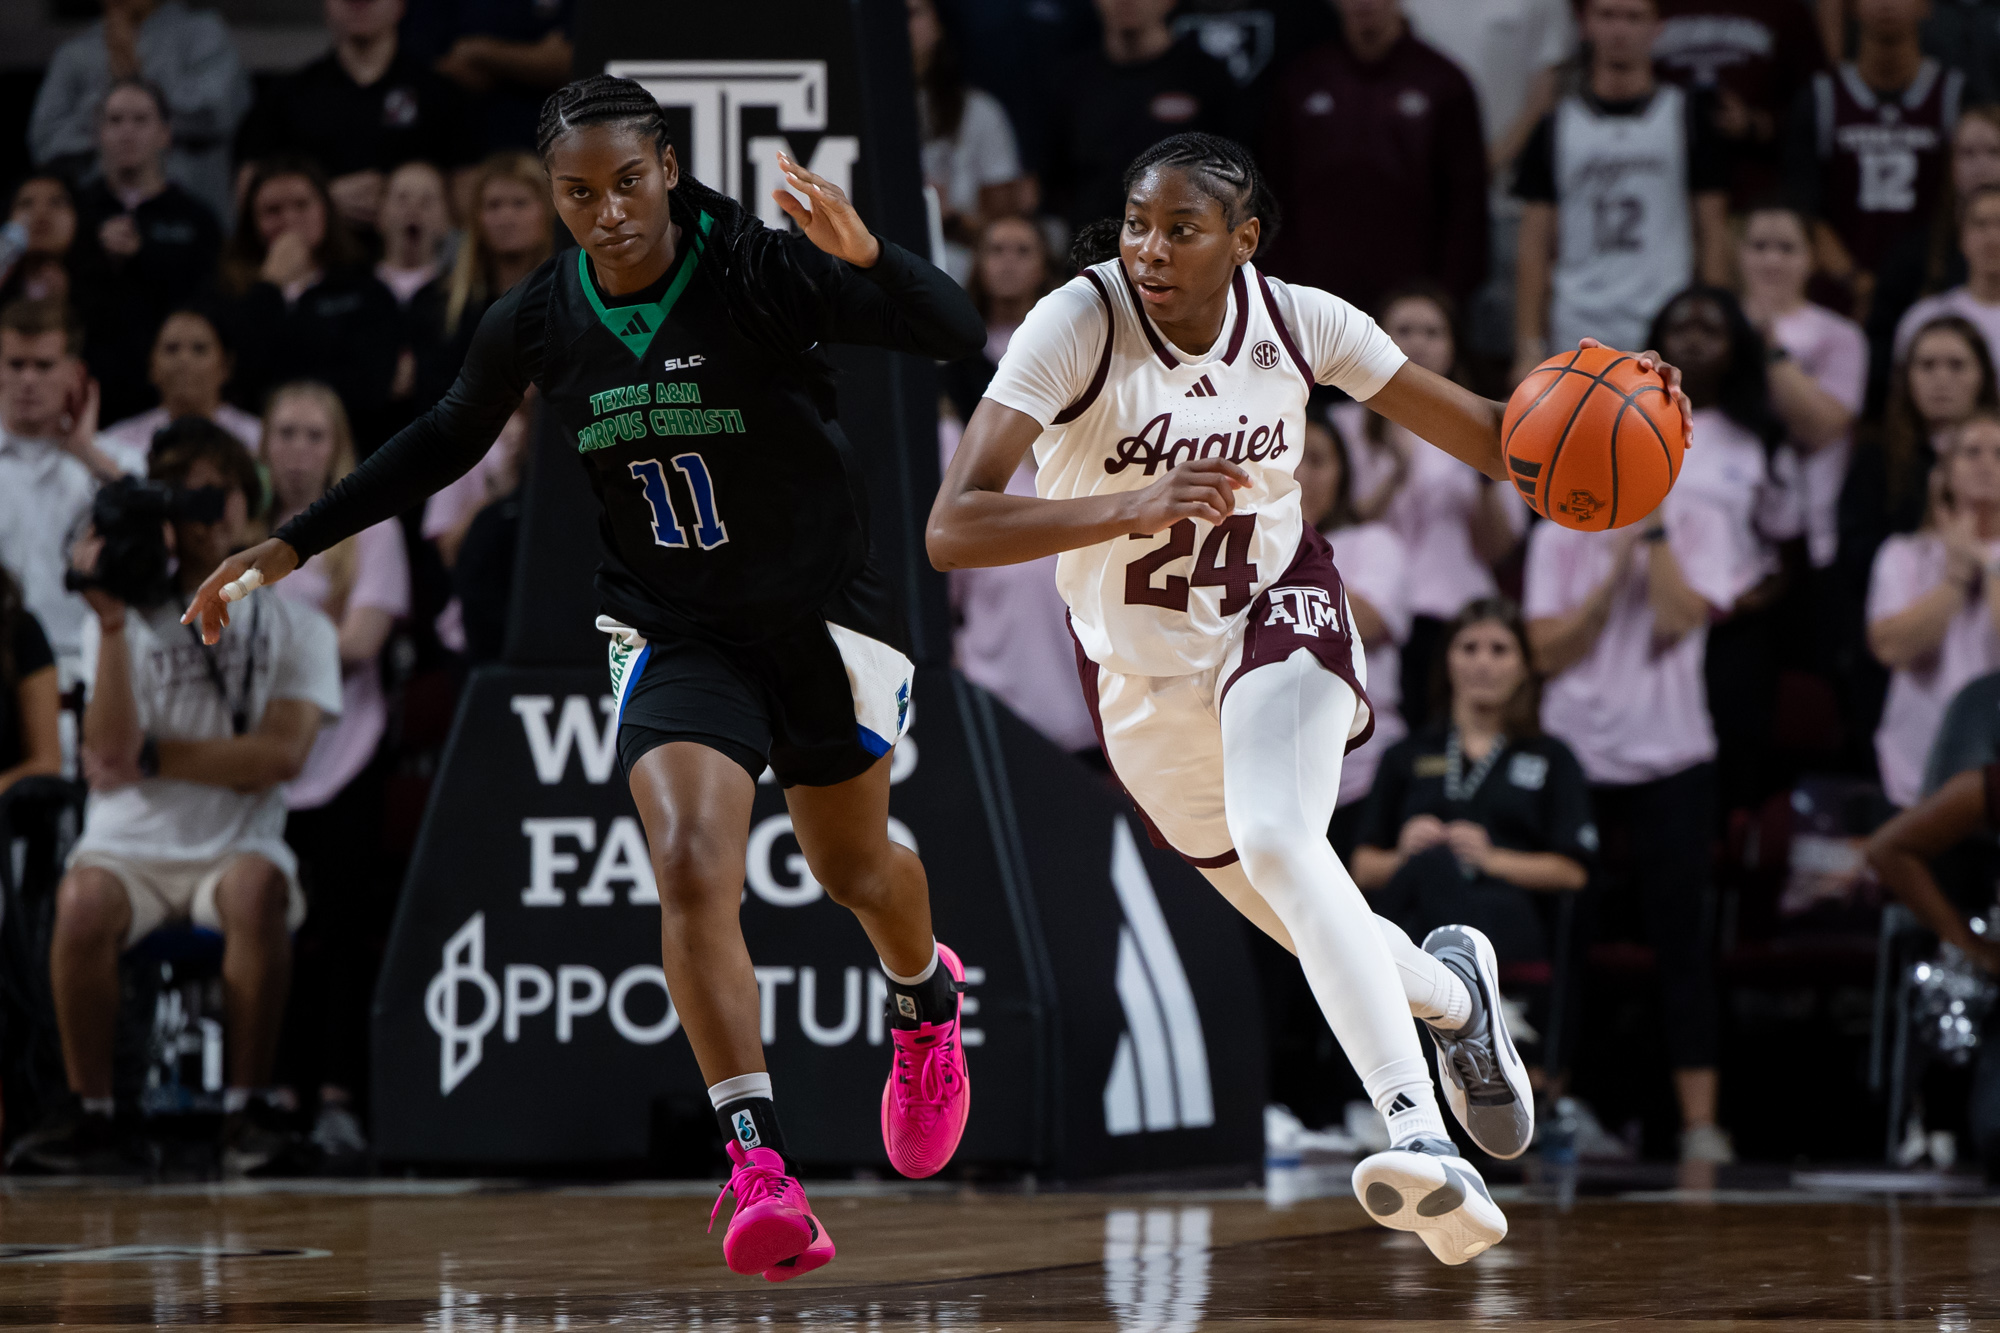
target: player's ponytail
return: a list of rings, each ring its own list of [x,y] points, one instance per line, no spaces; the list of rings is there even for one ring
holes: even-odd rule
[[[1119,235],[1122,225],[1119,219],[1108,217],[1087,224],[1078,231],[1072,242],[1070,254],[1072,263],[1079,269],[1087,268],[1116,257],[1119,253]]]
[[[1277,204],[1250,152],[1236,141],[1215,135],[1190,131],[1163,139],[1134,158],[1123,175],[1121,188],[1126,197],[1148,171],[1166,166],[1184,171],[1191,183],[1221,205],[1227,225],[1234,228],[1253,216],[1262,222],[1257,253],[1267,250],[1280,224]],[[1118,256],[1121,221],[1116,218],[1105,218],[1085,225],[1077,232],[1071,247],[1071,260],[1081,269]]]

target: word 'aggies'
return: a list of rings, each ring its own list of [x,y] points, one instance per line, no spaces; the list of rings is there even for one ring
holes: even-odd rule
[[[1261,425],[1247,431],[1213,433],[1200,440],[1188,436],[1173,440],[1170,448],[1167,443],[1172,430],[1172,412],[1153,417],[1138,433],[1117,441],[1115,457],[1104,461],[1105,472],[1114,476],[1131,466],[1143,464],[1145,476],[1151,476],[1163,466],[1170,470],[1184,460],[1215,457],[1238,463],[1275,459],[1287,451],[1281,418],[1274,427]],[[1239,415],[1239,425],[1247,426],[1248,418]]]

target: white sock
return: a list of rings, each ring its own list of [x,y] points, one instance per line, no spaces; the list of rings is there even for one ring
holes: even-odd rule
[[[713,1108],[719,1109],[726,1103],[748,1097],[773,1098],[772,1083],[768,1072],[758,1072],[729,1078],[710,1086],[708,1090]]]
[[[115,1098],[110,1096],[103,1097],[84,1097],[80,1099],[81,1108],[86,1115],[100,1116],[108,1118],[115,1116]]]
[[[1376,924],[1396,963],[1411,1014],[1439,1030],[1448,1032],[1457,1031],[1471,1018],[1473,1001],[1469,989],[1458,975],[1420,947],[1395,922],[1376,916]]]
[[[1414,1059],[1400,1059],[1381,1066],[1363,1076],[1364,1086],[1377,1109],[1387,1121],[1392,1147],[1401,1147],[1418,1138],[1449,1139],[1436,1099],[1427,1062],[1419,1055]]]
[[[929,980],[939,965],[939,956],[935,940],[933,940],[932,951],[929,961],[923,969],[913,976],[907,977],[896,974],[886,963],[882,963],[883,971],[889,980],[906,987],[919,985]]]

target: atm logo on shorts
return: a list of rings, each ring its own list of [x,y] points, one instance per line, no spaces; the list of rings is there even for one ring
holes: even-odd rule
[[[1314,586],[1272,588],[1268,593],[1271,610],[1265,622],[1267,626],[1289,624],[1296,634],[1318,637],[1322,627],[1336,634],[1340,631],[1339,608],[1327,589]]]

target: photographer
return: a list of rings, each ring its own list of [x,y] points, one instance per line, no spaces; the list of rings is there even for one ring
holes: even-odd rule
[[[122,481],[107,486],[93,506],[92,532],[76,547],[76,578],[94,614],[83,627],[83,656],[89,691],[82,736],[83,761],[92,789],[81,836],[58,894],[50,972],[68,1080],[79,1102],[67,1117],[18,1146],[12,1160],[54,1172],[116,1169],[122,1156],[113,1118],[113,1046],[120,954],[160,926],[179,919],[222,935],[227,1077],[222,1165],[231,1173],[255,1169],[286,1149],[279,1114],[266,1097],[291,968],[290,935],[305,915],[294,856],[283,839],[286,811],[281,785],[298,775],[325,719],[339,713],[342,698],[336,633],[323,614],[285,598],[263,599],[210,649],[177,622],[180,608],[206,572],[242,543],[250,506],[262,487],[243,445],[212,422],[190,417],[163,430],[152,456],[151,475],[163,488]],[[178,571],[169,577],[163,522]]]

